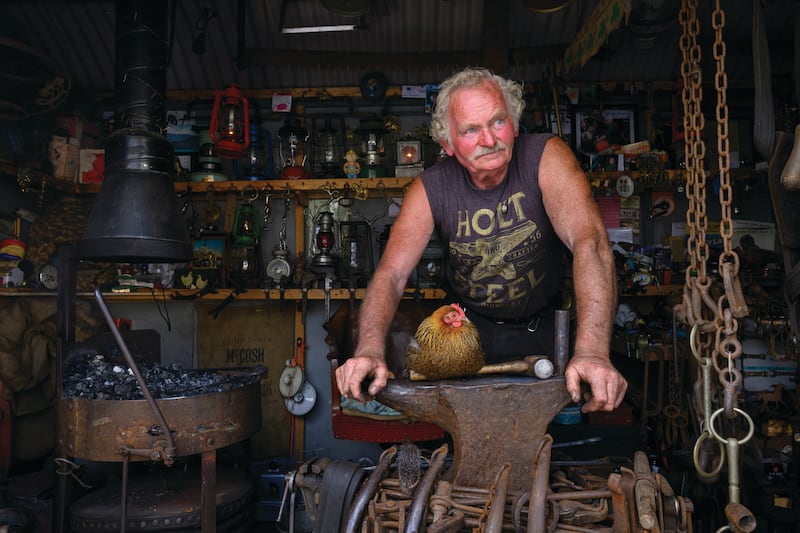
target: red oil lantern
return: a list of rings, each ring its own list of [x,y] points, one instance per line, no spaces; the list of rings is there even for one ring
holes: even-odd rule
[[[250,144],[249,111],[248,102],[236,85],[229,85],[223,90],[216,93],[209,131],[210,138],[215,144],[215,152],[220,157],[231,159],[240,159]]]

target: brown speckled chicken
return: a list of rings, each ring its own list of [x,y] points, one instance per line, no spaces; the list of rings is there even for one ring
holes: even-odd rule
[[[458,304],[450,304],[439,308],[421,322],[407,350],[407,369],[423,375],[428,379],[434,380],[475,375],[484,364],[484,357],[477,328],[466,316]]]

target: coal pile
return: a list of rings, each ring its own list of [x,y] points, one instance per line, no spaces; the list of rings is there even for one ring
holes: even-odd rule
[[[94,350],[78,348],[71,350],[64,364],[62,384],[64,398],[82,398],[96,400],[136,400],[145,398],[133,372],[123,358],[112,357]],[[134,361],[153,399],[174,398],[227,391],[247,386],[261,379],[262,375],[266,373],[266,367],[260,366],[249,367],[245,369],[230,369],[222,370],[198,369],[186,370],[175,364],[164,366],[134,355]]]

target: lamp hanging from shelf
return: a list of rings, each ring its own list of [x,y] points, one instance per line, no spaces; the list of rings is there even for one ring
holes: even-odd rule
[[[353,286],[360,287],[366,285],[370,278],[373,270],[372,233],[367,221],[363,220],[340,222],[342,259],[340,263],[340,279],[352,282]]]
[[[237,210],[235,214],[234,226],[232,235],[234,244],[249,246],[253,246],[257,243],[260,229],[259,218],[256,212],[253,202],[259,195],[256,190],[254,197],[242,203]]]
[[[311,269],[320,273],[333,274],[338,263],[339,247],[339,223],[332,212],[326,210],[320,212],[315,219],[315,232],[311,250],[312,254]]]

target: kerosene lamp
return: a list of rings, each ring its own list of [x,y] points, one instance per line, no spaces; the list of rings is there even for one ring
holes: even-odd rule
[[[307,151],[306,146],[309,136],[307,129],[302,126],[299,118],[295,117],[290,117],[285,120],[284,125],[278,130],[279,152],[281,159],[282,170],[279,175],[279,179],[304,179],[309,177],[308,173],[305,167],[307,156]]]
[[[232,283],[248,288],[257,288],[261,283],[259,254],[257,248],[252,246],[233,245],[229,247],[228,256],[228,260],[229,276]]]
[[[211,182],[228,181],[228,176],[222,170],[222,162],[216,151],[216,146],[212,141],[208,131],[204,129],[199,132],[199,138],[200,146],[197,157],[198,168],[193,171],[190,175],[191,182]]]
[[[351,281],[354,286],[366,286],[373,270],[372,241],[371,230],[367,221],[359,220],[355,221],[342,221],[340,225],[342,246],[341,247],[341,259],[339,263],[339,277],[346,281]]]
[[[333,213],[330,211],[322,211],[317,216],[315,220],[315,228],[316,232],[312,246],[312,254],[311,269],[323,273],[334,273],[338,262],[338,239],[337,235],[339,228]]]
[[[424,165],[421,158],[422,150],[420,140],[412,139],[403,139],[396,142],[397,158],[395,169],[395,177],[417,177],[424,169]]]
[[[341,132],[332,128],[323,128],[318,131],[315,139],[314,154],[314,170],[315,174],[321,177],[338,177],[342,172],[342,159],[344,151]]]
[[[248,102],[236,85],[230,85],[223,90],[216,93],[209,131],[210,138],[215,144],[216,154],[221,157],[231,159],[240,159],[250,143],[249,116],[249,109]]]
[[[424,251],[414,271],[412,272],[410,281],[411,285],[417,288],[430,288],[441,287],[445,276],[445,257],[444,248],[435,233],[434,233]]]
[[[259,218],[254,207],[253,202],[258,195],[257,190],[254,197],[242,203],[237,210],[235,214],[233,231],[232,232],[232,239],[234,244],[248,246],[253,246],[257,243],[260,229]]]
[[[360,127],[357,131],[361,139],[361,156],[365,162],[361,167],[360,177],[368,178],[385,177],[387,173],[386,169],[381,162],[385,154],[384,139],[384,135],[386,132],[381,119],[361,119]]]
[[[242,157],[237,161],[236,172],[238,179],[256,181],[256,180],[271,179],[275,177],[273,165],[272,148],[272,144],[270,136],[265,136],[260,125],[255,123],[250,123],[250,145],[244,152]]]

